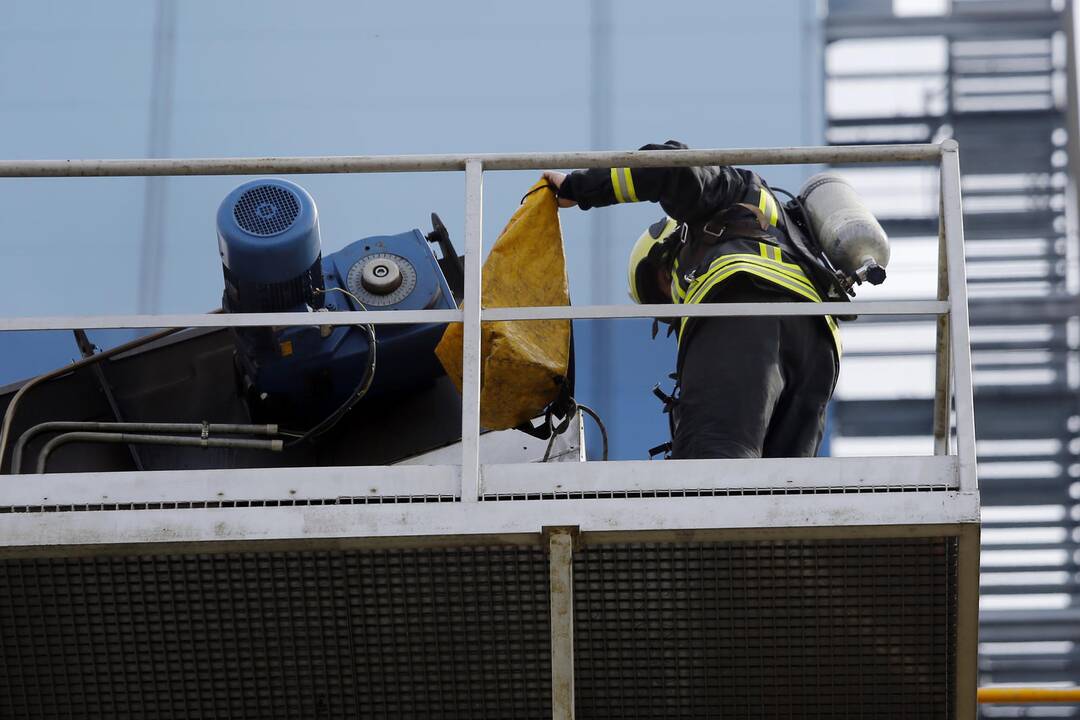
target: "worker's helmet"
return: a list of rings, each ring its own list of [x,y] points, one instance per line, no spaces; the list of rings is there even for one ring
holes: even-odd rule
[[[669,270],[671,261],[670,244],[666,242],[676,230],[678,223],[672,218],[666,216],[645,230],[634,245],[629,256],[628,271],[628,281],[629,295],[636,303],[643,304],[663,303],[670,302],[670,295],[660,287],[660,270]]]

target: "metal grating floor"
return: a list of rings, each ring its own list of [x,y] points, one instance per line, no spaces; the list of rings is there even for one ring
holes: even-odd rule
[[[574,558],[577,717],[581,720],[612,718],[954,718],[954,639],[956,623],[957,542],[951,538],[857,541],[806,541],[585,546]]]
[[[550,718],[550,650],[548,630],[548,573],[545,555],[539,547],[479,547],[444,549],[268,553],[0,561],[0,718],[51,718]]]

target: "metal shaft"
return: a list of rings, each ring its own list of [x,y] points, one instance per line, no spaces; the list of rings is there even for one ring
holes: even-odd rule
[[[119,433],[71,432],[57,436],[46,443],[39,456],[36,471],[39,475],[45,473],[50,454],[64,444],[75,442],[118,444],[132,443],[137,444],[150,444],[207,448],[213,447],[269,450],[277,452],[283,450],[283,440],[266,440],[226,438],[210,438]]]
[[[126,432],[149,433],[189,433],[275,435],[278,431],[278,426],[273,424],[261,425],[197,423],[114,422],[52,421],[38,424],[24,432],[14,446],[11,464],[11,474],[21,474],[22,457],[28,443],[39,434],[47,432],[67,431]]]

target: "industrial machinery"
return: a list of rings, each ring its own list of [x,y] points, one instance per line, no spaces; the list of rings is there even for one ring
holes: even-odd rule
[[[415,229],[401,234],[362,238],[323,258],[317,208],[311,196],[300,186],[282,179],[258,179],[241,184],[224,199],[217,213],[217,227],[225,284],[222,307],[225,312],[307,312],[313,314],[346,310],[384,310],[453,309],[456,305],[450,287],[424,235]],[[443,372],[433,352],[445,326],[437,323],[381,326],[376,340],[372,327],[319,325],[315,316],[310,327],[235,328],[237,376],[254,417],[309,430],[348,408],[366,394],[376,395],[400,390],[437,377]],[[434,241],[445,235],[445,230],[435,217]]]
[[[8,417],[10,444],[0,460],[11,473],[32,472],[37,467],[53,472],[390,464],[404,461],[425,462],[459,444],[461,398],[433,352],[445,323],[354,325],[336,323],[330,318],[340,311],[454,310],[463,294],[463,265],[439,216],[432,214],[433,230],[364,237],[323,256],[317,205],[305,189],[285,179],[265,178],[244,183],[228,194],[217,211],[217,235],[224,276],[223,313],[270,312],[308,314],[312,322],[287,326],[165,330],[97,355],[83,334],[83,361],[0,391],[0,408]],[[552,444],[511,431],[484,435],[484,450],[504,459],[573,459],[582,445],[569,433]],[[255,442],[233,437],[239,428],[254,428],[253,421],[276,437]],[[159,435],[164,427],[186,429],[184,438]],[[24,403],[15,394],[35,387]],[[133,439],[133,431],[153,435]],[[362,412],[351,410],[363,399]]]

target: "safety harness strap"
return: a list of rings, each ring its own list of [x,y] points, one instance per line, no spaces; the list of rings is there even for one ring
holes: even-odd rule
[[[706,272],[693,280],[684,292],[678,282],[673,283],[675,292],[671,300],[678,304],[696,304],[702,302],[714,288],[737,273],[747,273],[795,294],[811,302],[822,302],[820,295],[801,267],[796,263],[785,262],[780,248],[764,243],[759,243],[759,254],[739,253],[721,255],[712,262]],[[842,353],[842,345],[837,324],[831,316],[824,316],[831,334],[839,357]],[[679,335],[680,341],[688,320],[685,316],[680,322]]]

